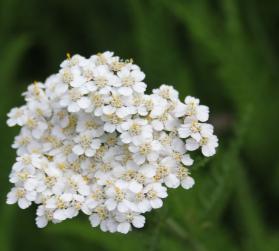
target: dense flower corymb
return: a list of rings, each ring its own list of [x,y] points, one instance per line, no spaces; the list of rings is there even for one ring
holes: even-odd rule
[[[38,205],[36,222],[38,227],[43,228],[50,222],[57,223],[76,216],[81,212],[87,214],[93,227],[99,226],[103,231],[127,233],[133,228],[142,228],[145,223],[144,213],[163,206],[163,199],[167,197],[167,189],[181,186],[187,190],[194,185],[194,179],[190,176],[189,167],[195,162],[190,156],[190,152],[200,148],[203,155],[207,157],[215,155],[218,139],[213,133],[213,126],[207,123],[209,112],[208,106],[200,105],[200,100],[189,96],[182,103],[178,97],[178,92],[171,86],[163,85],[158,89],[153,90],[152,94],[146,94],[145,75],[138,66],[129,61],[124,61],[109,51],[102,54],[94,55],[87,59],[79,55],[75,55],[62,62],[59,72],[51,76],[43,83],[36,82],[30,85],[24,95],[26,104],[18,108],[13,108],[9,114],[8,126],[20,125],[22,129],[11,147],[17,149],[17,158],[10,175],[10,181],[14,186],[7,196],[7,204],[18,203],[20,208],[25,209],[33,203]]]

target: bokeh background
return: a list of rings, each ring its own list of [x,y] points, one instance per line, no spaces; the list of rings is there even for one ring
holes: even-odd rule
[[[1,135],[0,164],[0,251],[35,250],[45,251],[52,250],[81,250],[134,251],[149,250],[230,251],[234,250],[255,251],[279,251],[279,159],[278,155],[279,137],[279,84],[279,0],[216,0],[212,1],[192,0],[90,0],[86,1],[52,0],[43,1],[33,0],[0,0],[0,131]],[[15,153],[10,146],[18,130],[6,127],[6,114],[10,108],[22,104],[24,100],[20,95],[32,81],[44,79],[52,73],[57,72],[60,63],[68,52],[89,56],[109,49],[124,58],[131,58],[142,67],[150,90],[164,83],[174,85],[180,92],[182,98],[189,94],[197,96],[211,108],[211,122],[215,125],[220,144],[217,155],[206,162],[199,162],[193,167],[192,174],[196,180],[196,186],[189,191],[178,189],[170,191],[163,208],[147,214],[147,223],[144,229],[133,231],[127,235],[103,233],[99,230],[91,228],[87,218],[82,216],[58,225],[52,225],[42,230],[35,227],[35,208],[21,210],[16,206],[5,206],[6,194],[11,187],[8,181],[8,175],[15,158]]]

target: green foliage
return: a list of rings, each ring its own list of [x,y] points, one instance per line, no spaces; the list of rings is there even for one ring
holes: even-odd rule
[[[1,129],[0,218],[0,251],[27,250],[105,250],[109,251],[126,250],[229,251],[279,251],[278,211],[279,207],[279,161],[277,151],[279,136],[277,129],[279,123],[278,98],[279,39],[277,30],[279,7],[278,1],[224,0],[136,0],[72,1],[0,0],[0,56]],[[8,175],[15,156],[14,151],[9,148],[16,131],[5,126],[6,114],[10,108],[23,102],[20,94],[28,84],[36,79],[41,80],[58,69],[59,64],[68,52],[88,56],[104,50],[111,50],[126,58],[132,57],[146,73],[149,91],[165,82],[173,85],[179,90],[182,99],[187,95],[196,95],[211,108],[212,122],[216,128],[220,143],[217,155],[209,160],[198,159],[191,170],[197,185],[189,191],[181,189],[171,190],[163,208],[147,214],[147,223],[144,229],[134,231],[126,235],[104,233],[97,229],[91,228],[89,222],[83,217],[48,227],[43,230],[37,229],[34,224],[35,210],[22,211],[13,206],[5,206],[5,196],[10,187],[8,183]]]

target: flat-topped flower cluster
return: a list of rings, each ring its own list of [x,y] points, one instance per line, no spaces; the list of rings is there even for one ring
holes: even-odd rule
[[[195,185],[188,168],[194,163],[189,153],[200,148],[203,155],[207,157],[215,155],[218,139],[213,133],[213,126],[207,123],[209,112],[208,106],[200,105],[199,99],[188,96],[184,102],[180,102],[178,92],[171,86],[163,85],[158,89],[153,90],[151,94],[146,94],[145,74],[130,60],[124,61],[110,52],[100,54],[94,55],[87,59],[79,55],[70,56],[62,63],[59,72],[49,77],[44,83],[36,82],[30,85],[24,95],[26,104],[18,108],[13,108],[8,115],[8,126],[20,125],[21,129],[12,146],[17,150],[17,158],[10,175],[10,181],[14,185],[7,197],[7,204],[18,203],[20,208],[25,209],[33,203],[38,205],[36,222],[38,227],[45,227],[49,222],[58,223],[76,216],[81,212],[88,214],[92,227],[100,226],[103,231],[127,233],[132,227],[141,228],[145,225],[144,213],[162,207],[163,199],[167,197],[167,188],[176,188],[181,185],[185,190]]]

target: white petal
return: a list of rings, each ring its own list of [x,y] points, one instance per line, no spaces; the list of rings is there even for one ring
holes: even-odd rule
[[[153,153],[148,154],[147,159],[151,162],[153,162],[157,160],[159,156],[160,155],[156,152],[151,152]]]
[[[117,109],[109,105],[106,106],[104,106],[103,109],[103,113],[107,115],[109,115],[113,114],[116,110]]]
[[[72,150],[73,150],[74,153],[78,155],[82,155],[84,152],[83,148],[79,145],[75,145]]]
[[[129,210],[128,205],[128,204],[124,202],[120,202],[118,205],[117,210],[118,208],[119,212],[124,213],[128,211]]]
[[[98,139],[93,139],[92,142],[91,147],[94,149],[98,149],[100,146],[101,145],[101,141]]]
[[[53,218],[57,220],[62,221],[66,219],[66,215],[64,211],[65,210],[59,209],[57,210],[53,213]]]
[[[36,225],[40,228],[44,228],[48,223],[48,222],[47,218],[43,216],[40,216],[36,218]]]
[[[71,207],[65,210],[65,212],[66,218],[70,219],[78,215],[79,211],[73,207]]]
[[[141,93],[145,92],[146,88],[146,84],[142,82],[138,82],[140,83],[135,83],[133,87],[133,88],[136,92]]]
[[[121,233],[126,234],[129,232],[130,228],[131,228],[130,223],[126,222],[122,222],[124,223],[120,223],[117,228],[117,231]]]
[[[116,208],[117,204],[115,200],[111,198],[109,199],[105,202],[105,204],[106,208],[110,211],[114,210]]]
[[[135,192],[133,193],[137,193],[141,191],[143,187],[141,184],[134,180],[130,182],[129,187],[130,191]]]
[[[150,200],[150,201],[152,208],[156,209],[162,207],[163,203],[161,199],[157,198],[156,199]]]
[[[79,186],[78,192],[82,195],[86,196],[89,195],[90,191],[90,189],[87,185],[83,185],[83,184]]]
[[[127,107],[122,107],[118,109],[117,108],[116,115],[120,118],[124,118],[128,116],[130,112],[129,108]]]
[[[123,143],[127,144],[131,142],[132,140],[132,139],[129,133],[127,132],[125,132],[121,134],[120,137]]]
[[[136,215],[132,221],[133,226],[137,228],[142,228],[144,226],[145,222],[145,217],[141,215],[138,215],[137,217]]]
[[[184,189],[190,189],[195,183],[194,179],[191,177],[189,176],[187,177],[183,180],[182,180],[181,184]]]
[[[190,136],[191,132],[189,128],[189,126],[182,125],[178,130],[179,136],[182,138],[186,138]]]
[[[98,205],[98,202],[94,200],[91,200],[88,202],[87,203],[88,208],[93,209]]]
[[[145,160],[145,157],[142,155],[137,153],[133,155],[134,161],[139,165],[143,164]]]
[[[77,102],[80,108],[84,109],[88,108],[90,104],[90,100],[86,97],[81,97],[83,98],[80,98]]]
[[[144,213],[148,211],[150,211],[151,207],[151,206],[148,200],[145,200],[143,201],[138,204],[138,208],[140,212]]]
[[[191,139],[187,139],[186,142],[186,149],[189,151],[193,151],[199,148],[199,144],[195,139],[189,138]]]
[[[124,188],[125,190],[128,186],[128,183],[126,181],[122,180],[117,180],[115,183],[116,187],[117,187],[123,190]]]
[[[94,149],[90,148],[88,148],[87,150],[86,148],[85,154],[87,157],[91,157],[94,156],[94,155],[96,151]]]
[[[29,191],[30,191],[34,190],[37,184],[37,181],[34,179],[29,179],[25,182],[24,187],[25,189]]]
[[[177,177],[173,174],[169,175],[168,175],[165,180],[165,183],[167,187],[172,188],[176,188],[178,187],[180,183]]]
[[[78,112],[80,109],[79,105],[76,103],[71,103],[68,107],[68,111],[71,112]]]
[[[147,167],[143,167],[141,170],[141,171],[147,178],[151,178],[155,175],[156,171],[154,167],[150,166],[145,166]]]
[[[129,87],[120,87],[118,90],[119,93],[124,96],[128,96],[132,95],[132,89]]]
[[[133,71],[132,70],[131,74],[134,78],[135,80],[139,82],[143,80],[145,78],[145,74],[141,71],[138,69]]]
[[[108,231],[107,224],[107,220],[103,221],[105,220],[101,221],[100,225],[100,229],[104,232],[107,232]]]
[[[35,191],[30,191],[32,192],[27,192],[26,197],[29,201],[35,201],[37,194]]]
[[[114,132],[116,128],[115,125],[109,124],[110,123],[105,123],[104,127],[104,131],[111,133],[113,133]]]
[[[99,216],[96,214],[92,214],[89,218],[90,222],[93,228],[94,227],[95,227],[99,225],[101,221]]]
[[[163,123],[158,120],[153,120],[151,123],[153,127],[156,131],[160,131],[164,129],[164,127]]]
[[[61,195],[61,199],[65,202],[69,202],[73,199],[73,195],[70,193],[63,193],[65,194]]]
[[[203,146],[202,147],[202,154],[207,157],[213,156],[216,152],[215,148],[207,145]]]
[[[199,105],[197,108],[197,117],[199,121],[204,122],[208,120],[209,116],[209,109],[208,107],[203,105]]]
[[[15,204],[17,202],[17,198],[15,192],[11,191],[12,192],[9,192],[7,196],[7,200],[6,203],[9,204]]]
[[[203,125],[202,123],[201,129],[201,133],[203,137],[210,137],[213,133],[214,128],[213,127],[211,124],[204,123]]]
[[[178,103],[175,108],[175,111],[174,112],[176,117],[181,117],[185,115],[186,114],[186,110],[187,106],[186,105],[182,103]]]
[[[22,198],[18,200],[18,204],[21,209],[25,209],[29,207],[31,204],[31,202],[24,198]]]
[[[198,131],[197,133],[193,133],[192,132],[191,137],[197,141],[200,141],[201,139],[202,138],[200,133]]]
[[[191,159],[190,155],[186,154],[187,155],[183,155],[182,160],[181,160],[184,165],[187,166],[191,166],[193,163],[193,159]]]

